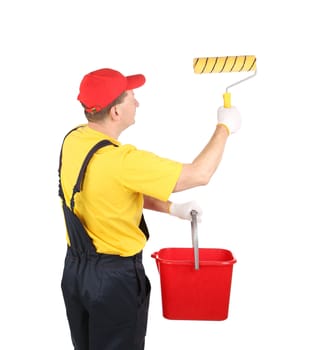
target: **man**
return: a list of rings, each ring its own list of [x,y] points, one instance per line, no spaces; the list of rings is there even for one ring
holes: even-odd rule
[[[173,203],[168,199],[172,193],[208,184],[212,176],[220,163],[228,136],[238,130],[241,125],[240,113],[233,107],[228,109],[218,108],[218,121],[212,136],[206,146],[190,164],[186,164],[157,156],[153,153],[137,149],[131,145],[123,145],[118,140],[121,133],[135,122],[136,109],[139,105],[133,90],[143,85],[146,78],[141,74],[126,76],[117,71],[105,68],[86,74],[81,83],[78,98],[83,107],[88,123],[75,128],[66,135],[62,147],[59,170],[60,190],[66,223],[68,247],[62,280],[62,288],[74,349],[79,350],[143,350],[146,331],[149,304],[150,284],[143,267],[142,252],[149,235],[148,229],[143,216],[143,208],[170,214],[191,221],[191,210],[197,210],[199,219],[203,211],[195,201],[184,203]]]

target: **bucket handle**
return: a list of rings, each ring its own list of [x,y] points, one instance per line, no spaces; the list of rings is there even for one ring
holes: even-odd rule
[[[197,222],[197,214],[198,214],[196,210],[192,210],[191,213],[192,220],[191,223],[192,241],[193,246],[194,250],[194,258],[195,270],[199,270],[199,256],[198,241]]]

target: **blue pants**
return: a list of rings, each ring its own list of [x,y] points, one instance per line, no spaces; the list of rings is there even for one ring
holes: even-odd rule
[[[68,247],[62,279],[62,288],[73,345],[75,350],[143,350],[147,324],[150,290],[150,284],[143,267],[141,253],[133,257],[122,257],[111,255],[98,254],[93,252],[89,253],[77,253]]]

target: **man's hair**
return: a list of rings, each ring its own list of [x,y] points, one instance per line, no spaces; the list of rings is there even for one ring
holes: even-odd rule
[[[106,117],[109,113],[112,107],[123,102],[125,97],[127,96],[127,92],[125,90],[123,93],[107,106],[99,111],[100,112],[92,112],[86,111],[86,107],[87,108],[84,104],[81,105],[85,108],[84,112],[86,117],[88,121],[93,122],[98,122],[106,118]]]

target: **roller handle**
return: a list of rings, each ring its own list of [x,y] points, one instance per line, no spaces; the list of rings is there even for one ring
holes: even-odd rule
[[[227,92],[226,92],[223,94],[224,108],[231,108],[231,93]]]
[[[198,214],[196,210],[192,210],[191,213],[192,220],[191,222],[192,240],[194,251],[194,260],[195,270],[198,270],[199,268],[199,253],[198,242],[197,223],[197,214]]]

